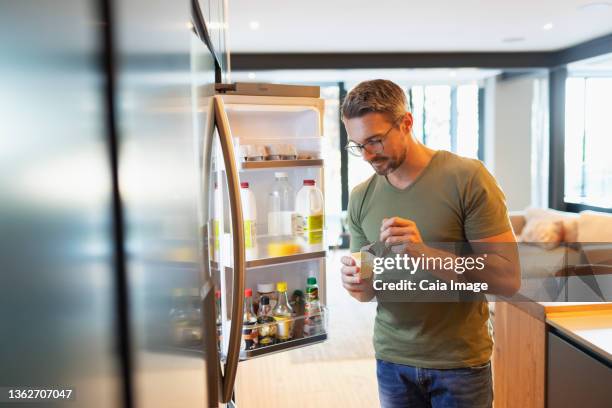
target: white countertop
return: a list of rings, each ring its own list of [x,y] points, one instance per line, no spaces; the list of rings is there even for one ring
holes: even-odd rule
[[[612,362],[612,310],[593,310],[591,311],[559,312],[559,313],[552,312],[547,314],[547,322],[564,333],[570,338],[585,347],[591,350],[610,362]]]

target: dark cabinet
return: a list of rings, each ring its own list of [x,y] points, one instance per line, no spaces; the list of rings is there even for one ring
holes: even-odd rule
[[[612,368],[605,363],[593,357],[571,343],[549,330],[548,338],[547,389],[547,408],[568,408],[583,407],[588,408],[606,408],[612,405]]]

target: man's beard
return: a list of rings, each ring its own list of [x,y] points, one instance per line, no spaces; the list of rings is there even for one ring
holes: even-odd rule
[[[404,150],[399,157],[393,158],[385,157],[387,158],[380,158],[369,161],[374,170],[378,175],[385,176],[389,174],[399,168],[404,161],[406,157],[406,153]],[[382,164],[382,167],[376,167],[375,164],[377,162]]]

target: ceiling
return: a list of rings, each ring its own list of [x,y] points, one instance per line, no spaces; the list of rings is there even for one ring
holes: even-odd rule
[[[228,0],[229,44],[232,53],[285,52],[435,52],[550,51],[565,48],[612,32],[612,1],[578,0],[462,0],[396,1],[388,0],[310,0],[306,1],[286,0]]]

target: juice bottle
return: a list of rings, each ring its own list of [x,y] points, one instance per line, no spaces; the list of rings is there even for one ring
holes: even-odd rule
[[[296,215],[294,225],[296,234],[304,237],[307,245],[318,245],[322,244],[323,235],[324,213],[324,201],[322,192],[315,186],[315,180],[309,179],[303,181],[303,186],[298,192],[296,199]]]

